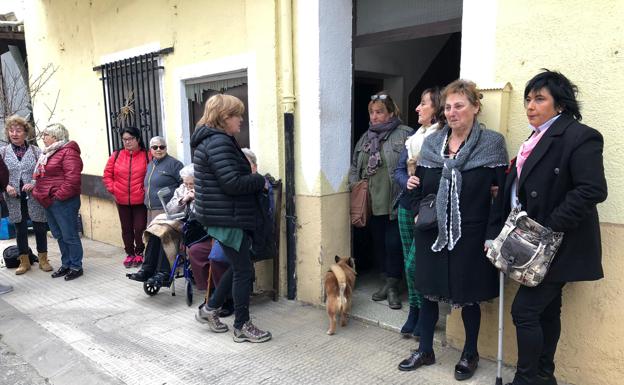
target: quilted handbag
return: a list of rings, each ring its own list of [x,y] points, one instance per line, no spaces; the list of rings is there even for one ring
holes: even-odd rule
[[[563,239],[563,233],[553,231],[549,228],[543,226],[526,215],[528,214],[516,207],[509,215],[501,232],[492,243],[487,253],[487,257],[495,266],[509,277],[523,285],[533,287],[540,284],[546,275],[553,259]]]

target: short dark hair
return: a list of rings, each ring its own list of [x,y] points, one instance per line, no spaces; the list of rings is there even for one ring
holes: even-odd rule
[[[579,121],[583,118],[580,111],[580,105],[576,98],[578,93],[578,87],[574,84],[566,77],[558,71],[551,71],[544,68],[542,71],[527,82],[524,92],[525,100],[530,92],[536,92],[542,89],[547,89],[554,99],[555,108],[560,109],[562,114],[570,115],[575,119]]]
[[[121,129],[119,132],[120,137],[123,137],[124,134],[127,133],[137,139],[139,146],[139,148],[144,150],[146,149],[141,133],[138,128],[132,126],[128,126]]]

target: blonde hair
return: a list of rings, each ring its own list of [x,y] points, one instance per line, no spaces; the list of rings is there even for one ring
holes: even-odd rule
[[[25,137],[27,140],[31,138],[33,129],[31,124],[24,118],[18,115],[13,115],[5,120],[5,133],[7,140],[9,137],[9,129],[11,125],[17,125],[22,127],[25,133]]]
[[[197,127],[204,125],[222,130],[225,130],[226,126],[225,120],[230,117],[237,116],[242,116],[245,110],[243,102],[238,98],[234,96],[222,94],[215,94],[206,101],[203,117],[197,122]]]
[[[69,139],[69,134],[67,129],[62,124],[58,123],[54,123],[47,126],[46,127],[42,132],[42,134],[47,134],[57,139],[57,141],[68,141]]]

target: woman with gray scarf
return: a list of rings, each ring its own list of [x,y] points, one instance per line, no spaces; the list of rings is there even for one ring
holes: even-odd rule
[[[455,80],[444,89],[442,96],[447,126],[426,138],[421,150],[417,173],[421,183],[412,193],[412,207],[418,224],[419,204],[426,195],[435,194],[435,215],[437,222],[432,229],[424,230],[415,229],[414,236],[416,272],[414,278],[414,286],[424,296],[419,315],[420,347],[399,364],[399,370],[407,371],[414,370],[421,366],[436,363],[433,348],[433,335],[438,316],[438,302],[443,301],[461,309],[465,332],[465,343],[461,358],[455,367],[454,375],[457,380],[464,380],[473,376],[479,361],[477,346],[481,315],[479,303],[498,297],[498,284],[497,271],[485,256],[484,242],[496,236],[502,212],[502,201],[495,192],[494,187],[503,186],[508,160],[504,138],[501,134],[488,130],[476,118],[481,106],[475,83],[464,80]]]
[[[389,308],[394,309],[401,309],[398,286],[402,276],[403,264],[403,254],[397,219],[397,213],[394,203],[400,193],[401,187],[394,183],[392,179],[393,172],[397,165],[406,140],[414,132],[411,128],[401,124],[399,117],[399,109],[387,92],[382,91],[372,96],[368,106],[370,125],[368,131],[359,139],[355,147],[349,174],[349,182],[352,189],[361,179],[368,179],[369,191],[372,209],[372,215],[368,226],[371,233],[375,257],[378,267],[386,276],[386,281],[383,287],[372,295],[372,299],[376,301],[388,300]]]

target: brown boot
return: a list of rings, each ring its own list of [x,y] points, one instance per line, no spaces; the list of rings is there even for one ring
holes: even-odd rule
[[[31,266],[30,262],[29,255],[25,254],[19,256],[20,263],[17,269],[16,270],[16,275],[21,275],[25,273],[26,271],[30,270]]]
[[[45,272],[49,272],[53,270],[53,268],[50,264],[48,260],[48,253],[46,252],[39,252],[38,255],[39,264],[39,268]]]

